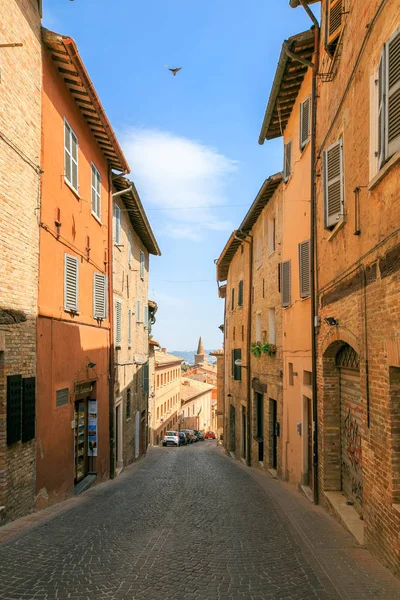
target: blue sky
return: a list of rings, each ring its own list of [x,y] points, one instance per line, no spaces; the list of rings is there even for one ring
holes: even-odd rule
[[[310,21],[301,8],[291,9],[287,0],[128,0],[44,0],[44,26],[74,38],[89,73],[131,166],[131,177],[135,182],[163,255],[151,259],[149,295],[159,304],[154,336],[163,346],[173,350],[194,349],[201,334],[207,348],[221,348],[222,336],[218,327],[223,321],[223,301],[218,298],[214,261],[219,255],[233,229],[237,228],[266,177],[280,170],[282,162],[282,141],[278,139],[259,147],[258,136],[283,40],[310,27]],[[184,67],[174,78],[164,66]]]

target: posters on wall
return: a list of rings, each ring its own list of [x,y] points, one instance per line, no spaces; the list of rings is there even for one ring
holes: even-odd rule
[[[98,436],[97,423],[98,419],[97,404],[97,400],[91,399],[88,403],[88,416],[89,414],[88,423],[88,457],[94,456],[96,458],[98,449]]]

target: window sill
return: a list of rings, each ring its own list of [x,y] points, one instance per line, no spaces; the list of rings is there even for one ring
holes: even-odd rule
[[[101,220],[100,217],[98,217],[92,210],[92,213],[91,213],[93,217],[99,224],[100,225],[102,226],[103,225]]]
[[[329,242],[333,240],[336,236],[337,234],[343,227],[346,222],[345,218],[343,217],[341,217],[338,222],[328,236],[327,241]]]
[[[75,189],[71,183],[67,180],[65,176],[64,177],[64,182],[69,188],[79,201],[80,200],[82,199],[77,189]]]
[[[377,174],[371,180],[368,185],[368,191],[372,190],[391,170],[400,160],[400,151],[396,152],[381,168]]]
[[[79,316],[80,314],[80,312],[72,309],[68,309],[64,308],[64,312],[65,312],[73,316]]]

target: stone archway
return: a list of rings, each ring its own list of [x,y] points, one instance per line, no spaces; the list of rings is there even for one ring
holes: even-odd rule
[[[322,486],[324,491],[342,491],[349,500],[361,514],[362,510],[362,437],[363,418],[360,388],[360,366],[359,345],[352,335],[341,335],[337,329],[327,337],[325,349],[322,355],[322,378],[320,390],[321,403],[319,407],[320,437],[320,447],[322,467]]]

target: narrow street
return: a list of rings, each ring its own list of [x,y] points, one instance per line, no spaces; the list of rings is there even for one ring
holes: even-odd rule
[[[0,530],[0,598],[5,599],[151,599],[282,599],[337,599],[400,598],[400,584],[363,548],[319,507],[313,506],[294,489],[278,481],[244,467],[225,455],[211,441],[180,448],[153,448],[147,457],[125,470],[118,479],[98,486],[54,509],[40,513],[37,521],[28,518]]]

